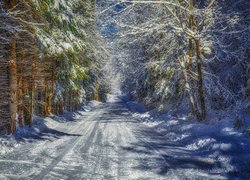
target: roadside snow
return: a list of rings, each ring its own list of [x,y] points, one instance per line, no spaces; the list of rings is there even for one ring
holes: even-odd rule
[[[211,119],[201,123],[196,122],[195,120],[191,119],[189,115],[185,116],[185,115],[179,117],[171,115],[167,113],[163,114],[156,113],[155,111],[150,111],[148,112],[140,113],[136,112],[131,115],[143,122],[146,126],[152,127],[160,133],[169,138],[173,141],[180,141],[183,143],[185,143],[187,148],[195,150],[200,149],[208,145],[212,145],[212,147],[217,147],[216,143],[221,142],[220,145],[221,149],[228,149],[230,148],[228,144],[223,143],[223,140],[227,140],[227,138],[232,138],[228,141],[237,143],[241,140],[245,143],[238,143],[243,145],[250,142],[248,136],[242,133],[246,131],[243,129],[238,130],[234,128],[235,120],[232,114],[223,115],[223,116],[217,119],[216,114],[214,116],[210,116]],[[135,110],[140,109],[141,105],[138,107],[132,109]],[[126,104],[131,105],[131,102]],[[133,106],[136,103],[132,102]]]
[[[87,104],[82,106],[81,109],[82,111],[86,111],[87,112],[91,110],[95,107],[103,103],[98,101],[93,100],[93,101],[88,102]]]
[[[201,138],[203,139],[199,139],[193,143],[186,146],[188,148],[186,149],[193,150],[197,150],[201,148],[203,148],[207,146],[212,143],[216,142],[217,141],[213,138]]]
[[[18,144],[17,144],[14,138],[10,136],[5,136],[7,137],[1,137],[0,140],[0,155],[4,155],[8,153],[14,151],[12,150],[20,145]]]
[[[139,108],[133,107],[132,116],[139,120],[145,125],[152,128],[165,137],[168,142],[171,142],[179,145],[189,152],[191,157],[198,154],[212,159],[225,169],[225,172],[233,172],[238,173],[239,169],[244,169],[245,166],[250,163],[250,138],[247,134],[245,129],[249,128],[250,118],[245,116],[244,128],[238,129],[234,128],[236,117],[234,114],[227,112],[215,112],[209,116],[208,120],[201,123],[199,123],[190,117],[192,116],[186,114],[175,116],[168,113],[158,113],[154,110],[142,113],[133,111]],[[128,105],[132,104],[134,106],[137,104],[129,102]]]
[[[146,107],[142,104],[135,101],[130,101],[128,102],[127,103],[127,107],[131,110],[129,111],[143,113],[147,111]],[[145,117],[149,116],[147,114],[146,113]],[[141,118],[143,118],[142,116]],[[143,117],[143,114],[142,115]]]
[[[38,116],[34,116],[32,127],[25,126],[24,128],[18,128],[16,132],[13,134],[0,137],[0,155],[4,155],[9,153],[13,151],[16,148],[23,144],[27,143],[31,141],[30,137],[39,137],[39,134],[46,130],[50,129],[54,129],[58,126],[68,121],[71,121],[79,119],[84,113],[90,111],[95,107],[100,104],[101,104],[101,102],[95,101],[91,101],[84,105],[82,106],[80,111],[76,112],[64,112],[64,114],[60,116],[52,115],[49,117],[43,118]],[[35,138],[32,139],[35,140]]]

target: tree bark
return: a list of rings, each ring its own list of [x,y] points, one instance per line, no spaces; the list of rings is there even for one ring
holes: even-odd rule
[[[71,108],[72,94],[72,90],[69,90],[68,101],[68,111],[71,112]]]
[[[196,48],[197,60],[197,64],[198,80],[198,90],[199,100],[201,111],[201,115],[203,121],[206,117],[206,107],[204,94],[203,81],[203,77],[202,66],[201,57],[200,44],[200,40],[195,40]]]
[[[18,105],[18,124],[20,128],[23,128],[23,98],[22,83],[22,77],[19,77],[18,82],[18,91],[17,95]]]
[[[16,0],[8,0],[8,3],[9,9],[13,8],[16,4]]]
[[[8,132],[9,134],[15,131],[16,129],[16,123],[17,105],[17,96],[16,98],[17,92],[17,73],[16,54],[16,37],[12,37],[11,41],[7,48],[8,50],[8,60],[9,78],[10,97],[9,104],[10,116],[11,118],[8,127]]]
[[[39,88],[37,93],[38,105],[38,111],[39,115],[43,115],[43,103],[42,94],[42,90],[40,89]]]
[[[96,82],[94,94],[94,98],[93,99],[97,101],[101,101],[99,94],[100,90],[100,86],[98,82]]]
[[[52,108],[52,113],[55,113],[57,110],[57,102],[53,102],[53,100],[55,93],[55,85],[56,87],[55,80],[55,63],[53,63],[52,70],[52,86],[51,99],[52,103],[51,101],[52,106],[51,110]]]
[[[189,40],[189,47],[188,54],[189,58],[188,63],[188,74],[186,74],[189,86],[191,88],[189,93],[190,99],[190,101],[192,100],[194,102],[190,102],[192,111],[192,112],[196,117],[198,121],[200,121],[204,120],[206,116],[206,112],[205,99],[203,89],[203,77],[202,68],[201,57],[200,44],[200,40],[195,39],[190,37]],[[193,0],[189,0],[189,9],[190,13],[188,19],[188,25],[191,31],[195,31],[197,27],[196,28],[196,23],[193,11],[194,11],[194,2]],[[194,70],[193,59],[195,52],[196,54],[196,64],[197,62],[196,70]],[[197,72],[198,76],[198,80],[192,78],[192,76],[193,72]],[[199,90],[195,90],[195,87],[199,88],[197,89]]]
[[[51,97],[49,89],[49,82],[47,78],[45,78],[45,103],[44,108],[45,112],[45,116],[47,116],[51,115]]]
[[[32,75],[31,79],[30,94],[30,115],[28,125],[31,126],[33,122],[34,106],[35,100],[34,96],[35,98],[35,63],[32,63]]]
[[[198,109],[197,104],[194,97],[192,90],[191,83],[190,84],[191,80],[189,76],[188,76],[185,60],[183,60],[179,59],[179,63],[181,67],[182,70],[185,83],[185,88],[188,94],[191,108],[193,112],[192,112],[195,117],[199,120],[201,119],[201,115]]]

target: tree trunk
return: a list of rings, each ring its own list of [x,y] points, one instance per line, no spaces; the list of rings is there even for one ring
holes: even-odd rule
[[[194,81],[192,77],[191,76],[191,75],[193,71],[193,46],[192,39],[189,39],[189,53],[188,51],[189,57],[188,66],[187,70],[188,68],[188,74],[186,71],[186,75],[190,82],[190,89],[191,87],[189,95],[193,97],[189,98],[194,100],[194,105],[191,101],[191,110],[194,115],[197,108],[195,101],[194,83]]]
[[[94,98],[93,99],[97,101],[101,101],[99,94],[100,92],[100,86],[98,82],[96,82],[94,94]]]
[[[62,100],[59,101],[58,114],[63,114],[64,110],[64,101]]]
[[[79,95],[79,90],[76,91],[75,102],[75,110],[78,111],[79,105],[78,101]]]
[[[194,47],[193,40],[190,36],[189,41],[188,59],[188,68],[187,66],[188,72],[186,72],[186,77],[188,84],[189,89],[190,87],[189,93],[188,93],[190,97],[189,96],[191,106],[191,110],[193,114],[194,115],[195,115],[197,119],[200,119],[200,115],[198,109],[197,102],[195,94],[195,81],[192,77],[191,74],[193,74],[194,70],[193,63],[194,51]],[[194,8],[193,0],[190,0],[189,3],[189,8],[190,12],[189,19],[189,28],[192,30],[194,30],[195,22],[193,12],[193,6]],[[187,84],[186,87],[187,89]]]
[[[52,82],[52,90],[50,98],[51,104],[51,111],[53,114],[56,110],[56,102],[54,102],[54,97],[55,93],[54,89],[55,87],[55,83],[53,79]]]
[[[45,116],[47,116],[51,115],[51,97],[49,87],[49,82],[47,78],[45,78],[45,104],[44,108],[45,112]]]
[[[53,62],[52,73],[52,86],[51,99],[52,103],[51,101],[52,106],[51,110],[52,108],[52,113],[55,113],[57,110],[57,102],[53,102],[53,100],[55,93],[55,66]]]
[[[43,94],[41,89],[38,89],[37,100],[38,98],[38,113],[39,115],[43,115],[43,102],[44,102],[42,98],[42,94]]]
[[[67,91],[64,91],[63,94],[63,103],[62,107],[63,111],[67,110]]]
[[[16,0],[8,0],[8,3],[9,9],[13,8],[16,4]]]
[[[47,106],[48,110],[47,108],[47,114],[48,116],[52,114],[52,105],[53,95],[50,88],[48,88],[48,108]]]
[[[203,121],[206,117],[206,109],[204,93],[203,84],[203,79],[202,66],[201,57],[200,44],[200,40],[195,40],[196,48],[197,60],[197,64],[198,80],[198,90],[199,100],[201,111],[201,115]]]
[[[200,40],[194,40],[194,39],[190,37],[189,42],[189,49],[188,53],[189,59],[188,72],[190,73],[186,74],[186,77],[189,82],[190,80],[189,87],[191,88],[189,93],[190,99],[190,101],[194,101],[189,103],[191,104],[191,109],[193,113],[196,117],[198,121],[201,121],[205,119],[206,115],[206,111],[205,100],[203,90],[203,81],[202,66],[201,59],[200,44]],[[194,15],[193,10],[194,12],[194,2],[193,0],[189,0],[189,12],[190,10],[189,18],[189,22],[188,20],[190,30],[195,32],[196,28],[196,24]],[[197,66],[196,71],[194,69],[193,62],[193,58],[196,51]],[[198,76],[198,80],[194,80],[192,77],[193,72],[195,72],[197,71]],[[199,90],[195,90],[196,84],[198,89]]]
[[[195,117],[199,120],[201,119],[201,116],[198,110],[198,109],[195,99],[193,95],[191,84],[190,85],[191,80],[188,75],[186,68],[186,65],[185,60],[183,60],[179,59],[179,62],[182,70],[185,83],[185,88],[188,94],[191,108],[194,111],[192,112]]]
[[[71,97],[72,95],[71,100],[71,111],[74,112],[75,111],[74,107],[75,99],[75,91],[73,89],[72,92]]]
[[[22,88],[23,96],[24,94],[23,101],[24,117],[24,119],[25,125],[29,125],[30,111],[30,100],[29,85],[27,81],[23,79]]]
[[[8,127],[8,132],[9,134],[15,131],[16,129],[16,123],[17,105],[17,96],[16,98],[17,92],[17,73],[16,54],[16,37],[13,37],[10,43],[7,47],[8,53],[8,61],[9,79],[10,97],[9,104],[10,116],[11,118]]]
[[[23,98],[22,83],[22,77],[19,77],[18,82],[18,91],[17,95],[18,105],[18,124],[20,128],[23,128]]]
[[[71,112],[71,108],[72,94],[72,90],[69,91],[68,102],[68,111]]]
[[[44,116],[47,116],[47,111],[48,107],[47,109],[48,103],[46,102],[48,102],[47,98],[48,100],[48,82],[46,77],[45,79],[45,88],[44,101]]]
[[[30,112],[29,123],[28,121],[29,126],[31,126],[33,121],[34,108],[35,98],[34,99],[35,95],[35,63],[32,63],[32,75],[31,82],[30,97]]]

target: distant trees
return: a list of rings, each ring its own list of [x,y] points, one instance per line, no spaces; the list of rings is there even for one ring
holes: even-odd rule
[[[0,3],[0,52],[1,50],[0,63],[1,88],[0,97],[0,133],[5,133],[8,128],[8,133],[14,132],[16,128],[16,123],[20,127],[27,125],[32,126],[34,113],[44,116],[48,116],[52,113],[61,114],[65,111],[75,111],[79,109],[79,104],[92,99],[105,100],[105,94],[108,89],[108,83],[103,75],[104,71],[100,67],[104,66],[108,58],[103,41],[97,34],[95,30],[95,22],[94,11],[95,1],[85,1],[79,0],[73,2],[64,0],[59,2],[50,0],[43,1],[23,0],[8,0]],[[5,92],[9,93],[9,98],[4,97]],[[8,72],[4,70],[8,66]],[[5,103],[9,104],[8,108]]]

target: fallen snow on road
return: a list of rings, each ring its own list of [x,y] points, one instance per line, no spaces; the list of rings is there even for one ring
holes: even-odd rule
[[[94,101],[74,113],[67,112],[62,116],[51,116],[44,119],[36,116],[34,124],[31,128],[27,127],[18,130],[14,135],[1,137],[0,172],[0,179],[78,179],[154,179],[165,180],[186,179],[250,179],[250,143],[249,136],[243,134],[243,129],[237,130],[233,129],[234,119],[230,116],[225,114],[219,118],[211,114],[211,119],[199,124],[188,115],[175,116],[170,114],[158,113],[154,110],[147,112],[144,106],[135,102],[115,102],[101,103]]]

